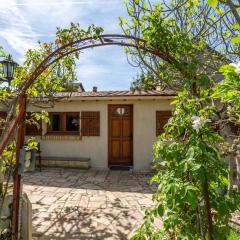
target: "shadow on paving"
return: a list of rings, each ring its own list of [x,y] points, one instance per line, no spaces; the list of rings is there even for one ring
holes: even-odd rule
[[[111,191],[119,191],[148,193],[152,193],[155,187],[150,186],[149,182],[152,174],[148,173],[134,173],[127,171],[98,170],[92,168],[87,170],[77,169],[51,168],[43,168],[42,172],[37,171],[33,172],[25,173],[23,178],[24,184],[29,185],[46,186],[66,188],[70,188],[91,189],[95,190],[104,189],[111,187]]]
[[[132,234],[141,224],[143,220],[143,208],[151,206],[153,203],[151,199],[152,193],[152,187],[149,186],[150,174],[133,173],[128,171],[101,171],[93,169],[86,170],[46,168],[41,172],[26,173],[23,180],[24,184],[23,190],[27,193],[29,198],[32,203],[33,212],[32,216],[33,228],[33,240],[47,240],[96,239],[129,239]]]
[[[134,231],[142,220],[142,216],[140,213],[136,213],[132,210],[125,207],[121,207],[120,200],[112,203],[112,209],[101,208],[93,209],[77,207],[63,207],[61,210],[57,208],[57,212],[54,211],[48,215],[50,216],[43,218],[40,223],[34,226],[33,230],[34,234],[33,235],[34,239],[45,240],[70,239],[129,239],[130,236]],[[35,222],[39,212],[36,208],[33,212]]]

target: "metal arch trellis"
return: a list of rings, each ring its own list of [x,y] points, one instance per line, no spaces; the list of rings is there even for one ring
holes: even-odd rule
[[[150,48],[146,46],[146,41],[140,38],[129,36],[117,34],[107,34],[105,35],[100,35],[96,38],[92,37],[88,37],[77,40],[70,43],[59,48],[54,51],[40,63],[31,76],[26,82],[23,87],[22,91],[26,91],[37,77],[47,68],[62,58],[72,53],[86,49],[91,48],[103,46],[110,46],[108,45],[115,46],[113,45],[119,46],[135,48],[141,50],[143,50],[147,52],[160,57],[167,60],[167,55],[162,51],[156,51],[156,49]],[[0,150],[1,153],[1,147]],[[135,41],[133,42],[130,41]]]
[[[58,48],[48,55],[35,69],[32,73],[29,78],[27,78],[24,84],[20,90],[18,97],[19,111],[18,115],[12,120],[9,126],[0,143],[0,155],[2,154],[14,132],[17,128],[16,156],[16,166],[20,165],[19,164],[19,157],[20,149],[23,147],[25,134],[24,133],[24,121],[26,113],[26,98],[27,100],[26,92],[31,86],[38,77],[49,67],[58,61],[66,56],[75,52],[81,51],[85,49],[103,46],[119,46],[135,48],[141,50],[159,57],[170,62],[171,60],[163,50],[151,48],[147,46],[146,41],[140,38],[135,37],[126,35],[116,34],[106,34],[95,37],[88,37],[73,41],[65,45]],[[12,239],[17,240],[18,238],[19,205],[20,193],[20,189],[21,175],[17,171],[13,177],[14,186],[13,191],[13,202],[12,225]]]
[[[146,41],[140,38],[136,38],[136,37],[117,34],[107,34],[105,35],[99,35],[96,39],[92,37],[88,37],[74,41],[57,49],[48,55],[36,68],[30,76],[26,81],[20,90],[19,101],[25,95],[27,90],[34,82],[46,69],[59,60],[72,53],[86,49],[95,47],[106,46],[115,46],[113,45],[119,46],[135,48],[141,50],[143,50],[159,57],[167,60],[168,56],[162,51],[158,51],[155,49],[150,48],[146,46]],[[17,124],[21,121],[23,115],[20,111],[16,118],[12,122],[9,126],[8,130],[3,137],[0,143],[0,153],[1,155],[6,146],[15,129]]]

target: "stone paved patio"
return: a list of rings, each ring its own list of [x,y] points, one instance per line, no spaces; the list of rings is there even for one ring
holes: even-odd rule
[[[126,171],[100,171],[92,169],[87,170],[47,168],[41,172],[27,173],[24,176],[24,191],[27,192],[33,207],[33,240],[82,239],[129,239],[132,234],[142,221],[143,215],[141,210],[147,205],[152,204],[151,197],[151,190],[148,183],[150,176],[149,174],[139,174]]]

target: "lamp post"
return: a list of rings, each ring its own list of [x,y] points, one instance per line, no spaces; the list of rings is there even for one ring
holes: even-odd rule
[[[2,64],[2,70],[3,78],[0,78],[0,81],[5,82],[7,82],[10,87],[10,85],[12,80],[13,80],[15,73],[16,69],[18,65],[12,58],[11,55],[8,55],[6,58],[1,61],[0,62],[1,66]]]
[[[19,210],[20,206],[19,205],[19,201],[21,193],[21,173],[19,170],[19,161],[21,149],[23,147],[24,143],[24,136],[25,126],[24,121],[26,113],[26,95],[21,93],[18,97],[19,115],[19,119],[21,116],[22,120],[18,125],[17,131],[16,148],[16,165],[17,167],[14,172],[13,177],[13,191],[12,214],[12,238],[13,240],[17,240],[19,236]],[[14,78],[15,72],[18,65],[12,58],[11,55],[9,55],[4,59],[0,62],[2,66],[2,78],[0,78],[0,81],[5,82],[7,82],[10,88],[11,82]]]

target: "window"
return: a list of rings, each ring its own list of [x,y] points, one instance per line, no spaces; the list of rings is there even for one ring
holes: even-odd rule
[[[100,136],[100,112],[94,111],[96,112],[85,111],[83,112],[81,112],[81,130],[82,136]]]
[[[156,136],[158,136],[164,132],[164,127],[165,125],[168,121],[171,116],[171,111],[157,111],[156,114]]]
[[[38,119],[38,121],[35,117],[34,114],[30,113],[27,113],[26,116],[26,135],[37,136],[41,136],[42,134],[42,119]]]
[[[115,109],[116,110],[112,112],[112,116],[114,117],[121,116],[126,116],[124,117],[129,116],[129,112],[128,108],[123,107],[119,107]]]
[[[79,114],[77,113],[66,113],[66,131],[79,131]]]
[[[60,113],[51,113],[50,116],[50,131],[62,131],[64,130],[62,126],[62,114]]]
[[[50,119],[50,123],[48,126],[48,134],[71,135],[75,135],[79,134],[79,113],[75,112],[51,112],[53,113],[49,113]],[[100,112],[95,112],[97,111],[92,112],[88,111],[85,111],[81,112],[81,132],[82,136],[100,136]]]
[[[50,119],[50,123],[48,127],[48,133],[53,134],[79,134],[79,113],[77,112],[63,112],[59,113],[53,112],[55,113],[49,113]]]

